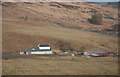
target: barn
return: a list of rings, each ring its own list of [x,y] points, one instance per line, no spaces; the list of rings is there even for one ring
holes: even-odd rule
[[[83,53],[85,54],[83,55],[88,55],[92,57],[99,57],[108,56],[109,54],[103,51],[87,51]]]
[[[44,50],[32,50],[31,49],[30,54],[52,54],[53,53],[52,50],[46,50],[48,49]]]
[[[30,54],[34,55],[35,54],[53,54],[53,51],[52,51],[50,46],[48,45],[40,45],[39,43],[39,45],[33,48],[32,49],[28,48],[24,50],[20,51],[21,56],[22,55],[26,54],[26,55]]]
[[[50,46],[48,45],[40,45],[39,43],[38,47],[34,48],[31,50],[30,49],[30,54],[53,54],[53,53]]]

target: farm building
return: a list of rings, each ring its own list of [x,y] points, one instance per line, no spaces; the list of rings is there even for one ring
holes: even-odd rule
[[[53,53],[52,50],[46,49],[42,50],[32,50],[31,49],[30,54],[52,54]]]
[[[39,43],[38,47],[34,48],[30,51],[30,54],[52,54],[53,53],[50,46],[48,45],[40,45]]]
[[[22,55],[26,54],[27,56],[29,53],[29,51],[20,51],[21,56]]]
[[[51,49],[49,45],[38,45],[38,47],[40,50],[45,49]]]
[[[85,54],[83,55],[88,55],[94,57],[99,57],[108,56],[109,54],[103,51],[87,51],[83,53]]]
[[[50,46],[48,45],[38,45],[38,47],[35,47],[31,49],[27,49],[23,51],[20,51],[20,54],[53,54],[53,51],[52,51]]]
[[[30,48],[26,48],[25,50],[20,51],[20,52],[21,55],[28,54],[26,55],[30,54]]]

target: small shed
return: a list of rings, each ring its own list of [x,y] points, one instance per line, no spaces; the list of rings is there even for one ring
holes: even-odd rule
[[[23,54],[27,55],[30,53],[27,51],[20,51],[20,55],[25,55]]]
[[[74,56],[76,55],[72,53],[71,55],[70,53],[70,56]]]
[[[20,53],[20,55],[24,55],[24,54],[28,55],[30,52],[30,48],[26,48],[25,50],[21,50]]]

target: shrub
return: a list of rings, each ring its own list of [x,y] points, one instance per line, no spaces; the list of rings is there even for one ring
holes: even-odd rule
[[[82,53],[86,51],[86,47],[85,46],[81,46],[77,51],[78,53]]]
[[[95,16],[94,14],[90,20],[90,23],[93,24],[101,25],[102,23],[102,17],[99,15],[95,14]]]
[[[80,46],[81,52],[85,52],[86,48],[85,46],[81,46],[81,48]]]

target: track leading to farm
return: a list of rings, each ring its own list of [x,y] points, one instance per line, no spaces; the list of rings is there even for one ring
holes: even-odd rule
[[[58,56],[69,56],[65,54],[45,54],[39,55],[41,54],[37,55],[29,55],[31,54],[27,55],[26,54],[24,55],[20,55],[20,52],[18,51],[14,52],[7,52],[2,54],[2,59],[9,59],[22,58],[30,58],[40,56],[55,56],[53,57]]]

